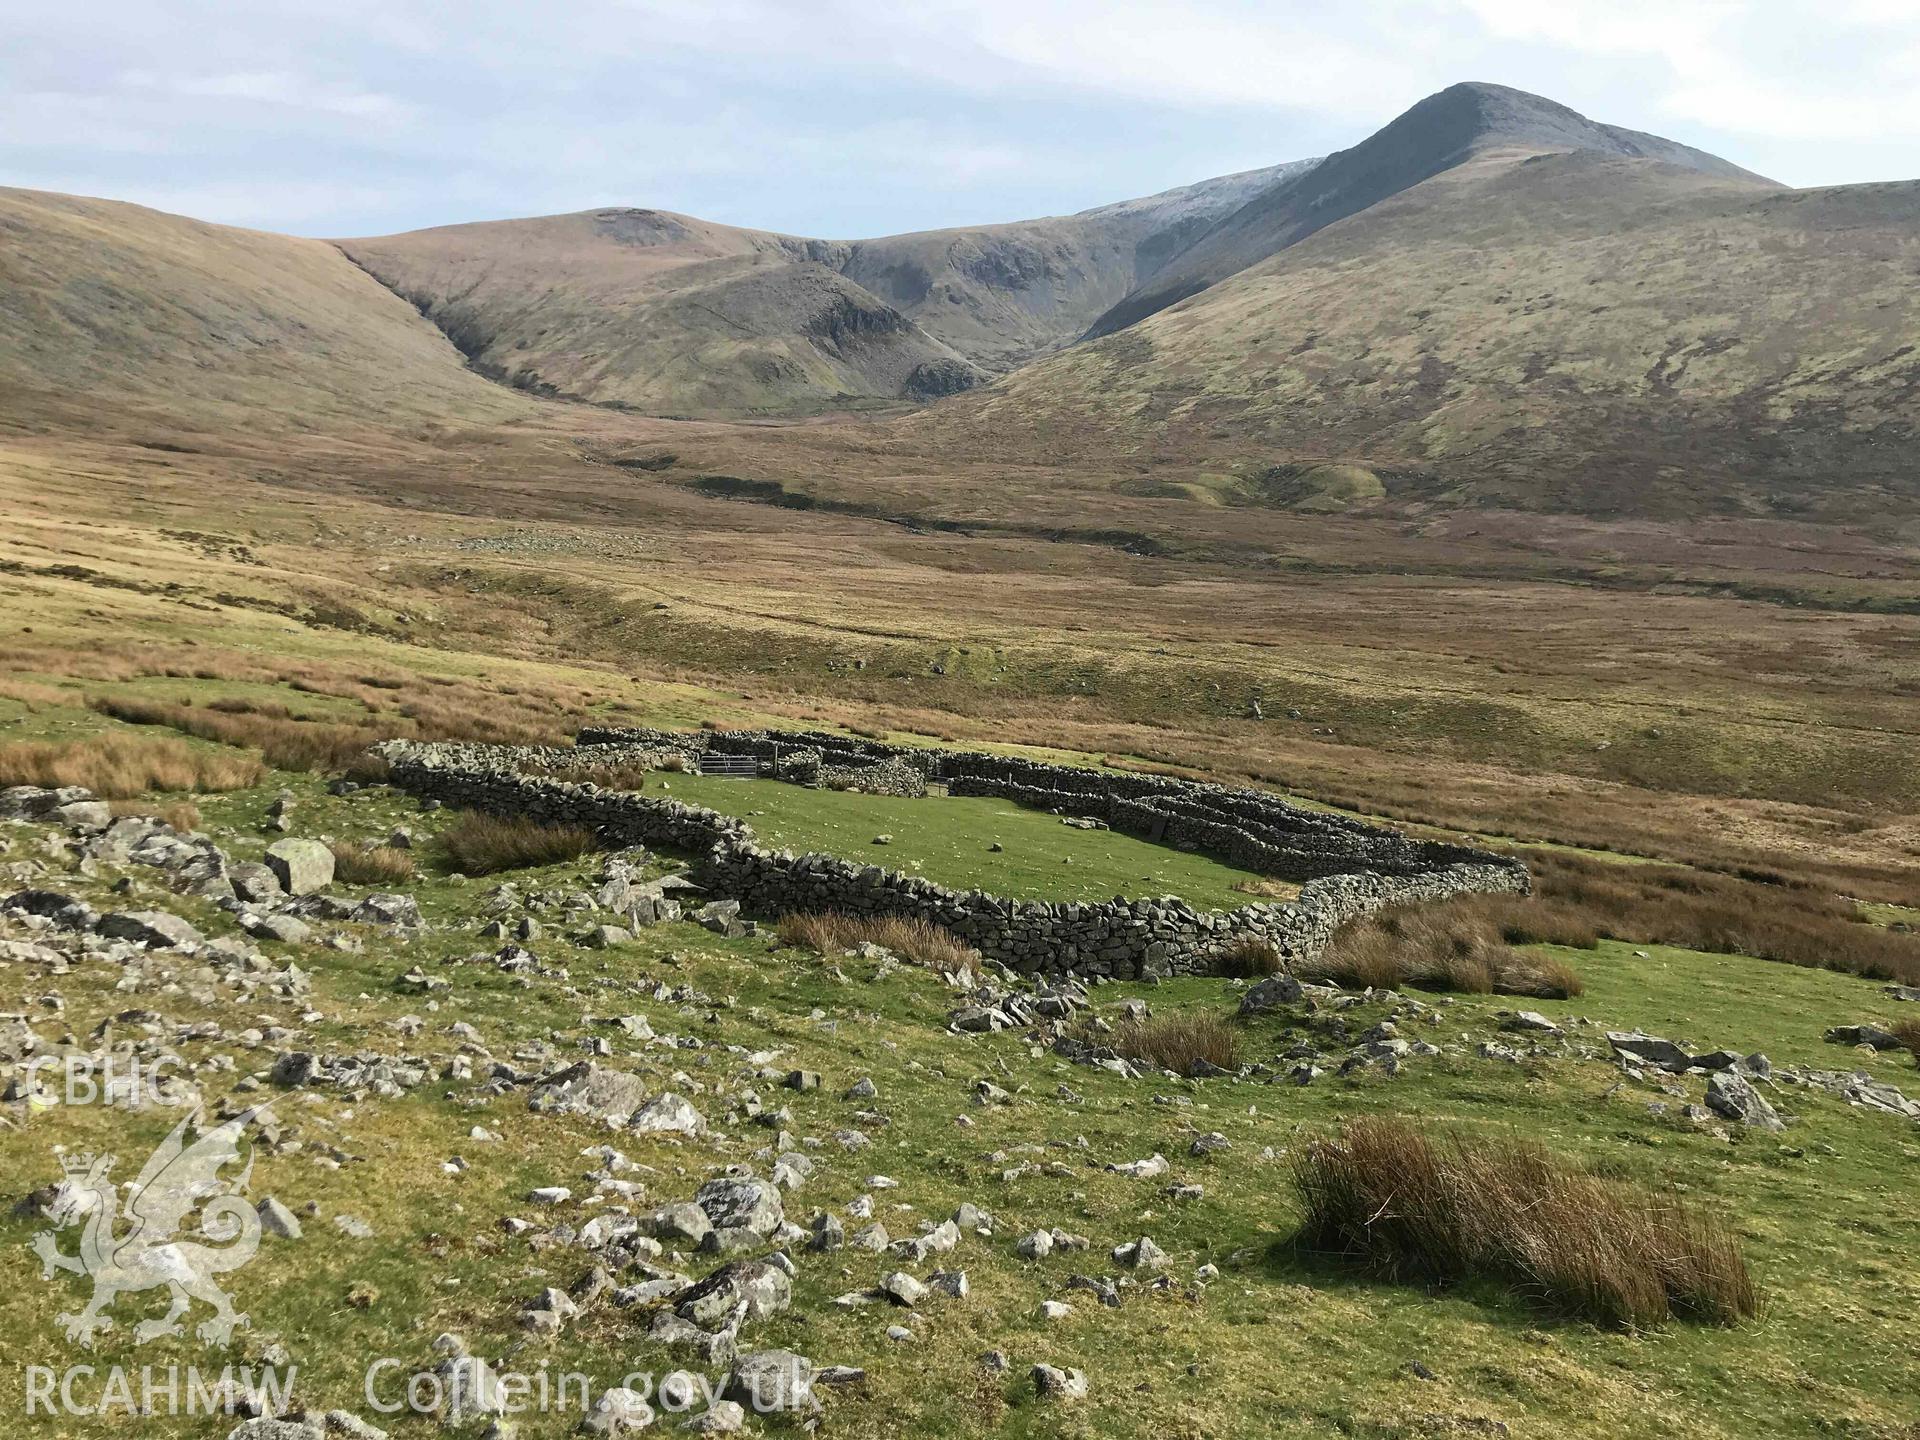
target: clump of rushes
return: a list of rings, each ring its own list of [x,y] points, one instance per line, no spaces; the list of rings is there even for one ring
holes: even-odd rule
[[[1216,973],[1229,978],[1255,979],[1280,973],[1285,967],[1279,952],[1271,944],[1246,935],[1236,940],[1215,954],[1214,965]]]
[[[1391,1280],[1441,1285],[1479,1278],[1503,1282],[1566,1314],[1616,1328],[1643,1329],[1677,1318],[1725,1325],[1758,1313],[1758,1293],[1738,1244],[1725,1224],[1667,1192],[1594,1176],[1560,1162],[1536,1145],[1471,1140],[1455,1135],[1432,1140],[1403,1120],[1381,1117],[1353,1121],[1336,1137],[1316,1141],[1300,1150],[1291,1175],[1306,1215],[1296,1239],[1300,1247],[1354,1261]]]
[[[265,771],[255,756],[190,747],[181,740],[155,739],[123,734],[99,736],[65,743],[15,742],[0,746],[0,785],[82,786],[104,799],[131,799],[155,791],[211,792],[246,788],[262,783]]]
[[[482,875],[513,869],[543,866],[581,857],[598,847],[593,831],[578,825],[548,824],[523,818],[501,818],[477,812],[464,812],[438,839],[450,867],[463,874]]]
[[[343,883],[354,885],[400,884],[414,878],[416,869],[414,857],[404,849],[388,845],[375,845],[362,842],[336,842],[330,846],[335,862],[335,877]]]
[[[835,954],[863,943],[876,944],[912,962],[945,973],[963,972],[978,975],[980,964],[978,952],[942,928],[919,919],[891,916],[861,917],[831,911],[782,914],[776,926],[781,943],[811,949],[822,954]]]
[[[145,816],[160,820],[178,832],[186,833],[198,830],[202,823],[202,817],[197,805],[190,801],[178,801],[155,803],[150,801],[121,799],[113,802],[111,808],[115,816]]]
[[[1238,1067],[1238,1034],[1224,1016],[1209,1014],[1177,1014],[1121,1021],[1100,1040],[1128,1059],[1187,1077],[1208,1065],[1230,1071]]]
[[[1497,917],[1474,905],[1438,905],[1414,907],[1389,907],[1342,927],[1318,956],[1301,967],[1301,973],[1352,988],[1413,988],[1483,994],[1502,993],[1548,998],[1571,998],[1585,988],[1576,971],[1559,957],[1515,951],[1504,942]]]
[[[1914,1056],[1917,1063],[1920,1063],[1920,1018],[1904,1018],[1892,1024],[1890,1031]]]

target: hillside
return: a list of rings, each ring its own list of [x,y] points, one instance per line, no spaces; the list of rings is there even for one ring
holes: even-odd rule
[[[1069,216],[979,228],[932,231],[858,242],[850,247],[841,269],[989,372],[1002,372],[1076,339],[1100,313],[1253,196],[1293,176],[1309,172],[1319,161],[1306,160],[1204,181],[1145,198],[1118,202]]]
[[[1705,174],[1770,186],[1774,184],[1712,155],[1666,139],[1595,122],[1558,103],[1503,86],[1464,82],[1424,99],[1364,141],[1299,174],[1280,177],[1166,263],[1090,327],[1092,337],[1115,332],[1268,257],[1334,223],[1479,155],[1495,152],[1529,153],[1581,152],[1657,160]]]
[[[665,413],[812,408],[963,383],[974,378],[966,362],[894,309],[832,268],[833,247],[769,232],[745,230],[652,210],[609,209],[548,218],[451,226],[381,239],[342,242],[342,251],[445,330],[480,372],[522,388]]]
[[[1660,518],[1720,514],[1851,522],[1913,512],[1920,199],[1914,183],[1791,191],[1677,143],[1592,122],[1556,103],[1490,85],[1460,85],[1430,97],[1357,146],[1328,158],[1236,174],[1063,217],[842,243],[743,229],[648,209],[609,209],[328,243],[215,226],[110,201],[0,191],[0,374],[18,415],[62,416],[82,430],[150,409],[232,432],[529,418],[578,431],[581,412],[536,403],[559,396],[652,416],[750,419],[944,402],[888,422],[781,436],[786,458],[710,462],[708,471],[753,482],[780,477],[852,505],[917,512],[938,492],[943,509],[1046,529],[1085,528],[1087,495],[1198,506],[1322,512],[1408,502]],[[918,455],[940,481],[895,484],[892,461],[835,477],[815,462],[819,445]],[[1078,474],[1025,485],[1008,466],[1078,468]],[[1096,341],[1073,341],[1138,312],[1146,317]],[[1217,531],[1218,518],[1152,524]]]
[[[543,218],[452,226],[341,243],[343,252],[441,326],[481,372],[527,389],[668,414],[795,413],[867,401],[920,400],[959,390],[1069,341],[1149,271],[1251,195],[1300,164],[1225,177],[1072,216],[848,242],[825,241],[736,228],[654,210],[610,209]]]
[[[1001,445],[1006,453],[1086,457],[1119,453],[1193,472],[1227,472],[1236,503],[1293,504],[1319,498],[1311,466],[1353,461],[1370,484],[1356,493],[1347,473],[1332,471],[1349,500],[1380,496],[1655,516],[1727,513],[1864,515],[1911,510],[1918,495],[1911,450],[1919,398],[1920,183],[1783,191],[1658,160],[1591,154],[1482,155],[1325,229],[1256,267],[1128,330],[1029,367],[976,398],[911,422],[942,444]]]
[[[472,374],[442,334],[324,243],[209,224],[124,203],[0,188],[0,390],[14,415],[84,400],[162,406],[174,414],[261,428],[331,427],[387,419],[501,420],[524,412],[527,403]]]

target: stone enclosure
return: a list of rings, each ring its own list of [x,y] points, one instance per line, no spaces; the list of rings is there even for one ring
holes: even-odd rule
[[[833,910],[856,915],[916,917],[945,928],[989,957],[1021,971],[1139,978],[1215,973],[1227,953],[1250,941],[1268,944],[1289,960],[1312,957],[1342,923],[1385,905],[1476,892],[1526,892],[1530,879],[1519,861],[1468,847],[1413,839],[1391,830],[1303,808],[1267,793],[1165,777],[1112,772],[953,749],[902,747],[814,732],[584,729],[573,747],[521,747],[394,741],[378,747],[393,784],[425,798],[492,813],[591,826],[610,844],[662,846],[695,855],[690,877],[714,897],[736,899],[751,914]],[[1191,850],[1256,874],[1305,883],[1297,899],[1249,904],[1226,912],[1198,911],[1176,897],[1066,903],[951,889],[919,877],[831,855],[767,849],[743,820],[706,808],[564,778],[608,763],[695,766],[705,755],[754,757],[763,776],[899,796],[925,794],[929,783],[944,784],[953,795],[990,796],[1067,816],[1095,819],[1136,838]]]

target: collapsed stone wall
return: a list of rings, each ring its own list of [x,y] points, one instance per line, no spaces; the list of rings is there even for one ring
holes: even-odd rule
[[[662,741],[670,732],[583,732],[578,749],[393,741],[377,747],[396,786],[453,805],[593,828],[612,844],[651,844],[696,854],[692,878],[715,896],[735,898],[752,913],[834,910],[857,915],[917,918],[947,929],[989,957],[1023,971],[1135,978],[1216,971],[1223,953],[1249,940],[1270,945],[1289,960],[1311,959],[1348,920],[1386,905],[1475,892],[1528,890],[1528,873],[1515,861],[1462,847],[1418,842],[1379,828],[1290,806],[1275,797],[1147,776],[1129,776],[949,751],[912,752],[798,733],[777,738],[783,771],[788,750],[815,750],[826,760],[860,772],[893,763],[920,779],[941,775],[957,793],[986,794],[1100,818],[1117,828],[1202,850],[1240,868],[1293,874],[1308,881],[1292,901],[1249,904],[1227,912],[1199,911],[1177,898],[1058,903],[949,889],[923,878],[829,855],[765,849],[743,820],[671,799],[605,789],[544,773],[635,753],[672,753],[695,759],[718,742],[712,753],[776,756],[771,736],[705,732]]]

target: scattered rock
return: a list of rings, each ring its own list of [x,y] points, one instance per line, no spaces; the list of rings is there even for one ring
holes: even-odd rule
[[[1826,1041],[1850,1046],[1866,1046],[1878,1051],[1905,1048],[1905,1042],[1889,1031],[1875,1024],[1840,1025],[1829,1029],[1824,1036]]]
[[[723,1388],[723,1396],[756,1413],[765,1414],[809,1408],[813,1402],[812,1388],[814,1368],[809,1360],[791,1351],[774,1349],[741,1355],[734,1363]]]
[[[204,938],[197,929],[181,917],[159,910],[112,912],[102,917],[98,926],[100,933],[111,938],[128,940],[155,949],[166,949],[200,944]]]
[[[1083,1371],[1071,1368],[1064,1369],[1041,1363],[1033,1366],[1031,1376],[1036,1394],[1043,1399],[1058,1401],[1079,1401],[1088,1395],[1088,1381]]]
[[[330,848],[316,840],[290,837],[272,843],[265,852],[265,862],[288,895],[301,896],[313,894],[331,884],[334,877],[335,860]]]
[[[274,1197],[266,1197],[261,1200],[256,1208],[263,1231],[285,1239],[296,1240],[302,1238],[302,1227],[292,1211]]]
[[[1785,1124],[1770,1104],[1747,1079],[1733,1071],[1723,1071],[1714,1074],[1709,1081],[1706,1094],[1706,1105],[1716,1113],[1750,1127],[1771,1131],[1785,1130]]]
[[[1619,1054],[1640,1062],[1678,1073],[1690,1068],[1693,1062],[1687,1051],[1669,1040],[1637,1032],[1606,1032],[1606,1038],[1610,1046]]]

